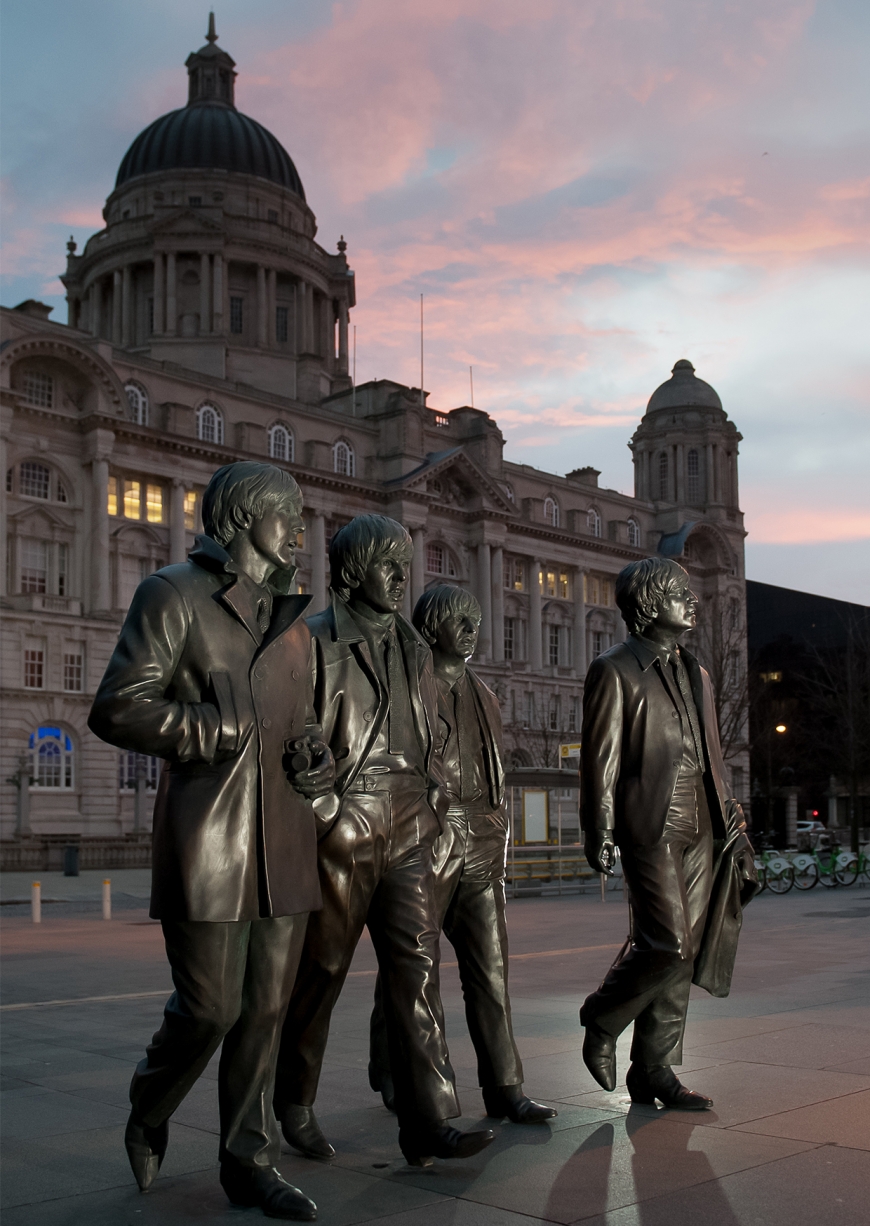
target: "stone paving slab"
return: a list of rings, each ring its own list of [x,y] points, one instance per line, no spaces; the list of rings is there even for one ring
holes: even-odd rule
[[[835,891],[822,898],[762,896],[748,909],[732,995],[719,1001],[693,989],[682,1074],[687,1083],[714,1096],[714,1111],[698,1114],[632,1107],[624,1087],[629,1037],[618,1044],[620,1084],[612,1095],[600,1090],[582,1065],[578,1005],[601,978],[626,932],[626,911],[620,900],[577,896],[509,902],[514,1019],[529,1092],[558,1108],[558,1118],[541,1128],[521,1128],[502,1122],[495,1144],[469,1162],[437,1162],[432,1172],[408,1168],[398,1152],[396,1123],[367,1085],[367,1039],[375,966],[370,940],[363,940],[335,1016],[318,1101],[318,1118],[339,1152],[332,1164],[312,1163],[286,1149],[279,1164],[284,1174],[318,1202],[323,1224],[388,1223],[401,1226],[510,1226],[543,1221],[628,1226],[799,1226],[823,1221],[855,1226],[868,1220],[866,1187],[870,1186],[870,910],[855,891]],[[147,1197],[136,1192],[122,1146],[129,1077],[157,1025],[170,984],[159,928],[140,907],[105,923],[95,917],[48,915],[38,928],[4,909],[4,1006],[3,1014],[4,1226],[137,1226],[263,1220],[230,1208],[217,1182],[217,1056],[172,1120],[170,1147],[160,1177]],[[448,1033],[467,1127],[485,1119],[452,950],[445,944],[442,980]]]

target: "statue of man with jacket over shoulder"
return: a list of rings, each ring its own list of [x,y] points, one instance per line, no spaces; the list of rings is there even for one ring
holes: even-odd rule
[[[513,1034],[508,986],[508,945],[504,889],[508,827],[504,804],[505,787],[501,717],[498,698],[466,663],[475,651],[481,620],[480,604],[472,594],[454,585],[438,584],[422,594],[413,612],[413,625],[432,649],[438,704],[438,752],[449,806],[444,831],[436,841],[434,865],[436,912],[439,924],[456,951],[469,1031],[478,1061],[478,1075],[488,1116],[523,1124],[539,1124],[556,1115],[555,1109],[530,1100],[523,1092],[523,1069]],[[380,978],[372,1016],[369,1076],[372,1088],[380,1091],[388,1108],[393,1109],[395,1098]]]
[[[737,900],[737,910],[757,886],[742,809],[727,791],[710,677],[691,653],[677,644],[678,638],[695,626],[698,603],[685,570],[670,559],[650,558],[625,566],[616,579],[615,599],[630,632],[629,637],[594,660],[588,670],[584,692],[581,759],[581,818],[587,859],[595,871],[612,874],[616,846],[620,850],[630,907],[630,935],[600,987],[586,999],[579,1015],[585,1029],[583,1059],[591,1073],[607,1091],[616,1087],[616,1043],[620,1034],[633,1022],[632,1063],[625,1080],[632,1101],[690,1110],[709,1110],[712,1099],[683,1087],[671,1067],[682,1062],[682,1046],[691,982],[696,981],[718,996],[727,994],[740,922],[712,932],[707,922],[714,879],[714,849],[718,851],[715,878],[727,882],[730,863],[750,886]],[[705,946],[718,945],[705,973],[699,977],[698,968]]]
[[[435,909],[432,847],[442,828],[446,806],[436,749],[438,711],[430,648],[401,614],[414,546],[404,526],[380,514],[359,516],[340,529],[330,541],[331,605],[308,621],[314,641],[315,712],[336,760],[335,793],[315,803],[320,833],[318,852],[323,908],[309,922],[300,968],[284,1027],[275,1087],[275,1110],[288,1143],[310,1158],[329,1159],[335,1152],[319,1127],[313,1110],[333,1011],[364,927],[368,926],[383,980],[386,1024],[395,1079],[400,1148],[410,1164],[428,1166],[434,1158],[468,1158],[495,1139],[491,1129],[461,1132],[447,1122],[460,1114],[444,1033],[439,981],[439,924]]]
[[[310,633],[301,616],[311,597],[287,594],[295,573],[295,553],[302,526],[300,489],[290,474],[267,463],[239,462],[216,471],[203,495],[204,530],[187,562],[162,569],[140,583],[93,705],[88,725],[104,740],[125,750],[165,758],[154,812],[151,916],[161,921],[175,989],[165,1008],[164,1018],[133,1078],[125,1145],[141,1190],[150,1187],[168,1147],[168,1121],[222,1043],[218,1081],[220,1112],[220,1179],[232,1204],[261,1207],[269,1217],[298,1220],[315,1219],[317,1207],[275,1170],[281,1143],[271,1104],[281,1027],[296,973],[309,914],[321,906],[313,800],[333,788],[334,764],[314,725]],[[306,760],[290,779],[285,768],[287,742],[307,745]]]

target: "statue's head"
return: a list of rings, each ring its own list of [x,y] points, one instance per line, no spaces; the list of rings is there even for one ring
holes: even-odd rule
[[[417,602],[413,614],[413,624],[424,639],[446,657],[466,660],[472,656],[476,647],[481,620],[481,608],[476,598],[470,593],[454,585],[438,584],[424,592]]]
[[[253,547],[277,569],[287,571],[294,567],[298,537],[304,526],[301,517],[302,493],[291,474],[273,465],[256,462],[236,462],[218,469],[213,475],[203,495],[202,508],[203,525],[206,533],[227,550],[239,533],[245,533]]]
[[[679,635],[695,625],[695,614],[698,602],[691,590],[689,576],[685,569],[673,560],[662,558],[648,558],[628,564],[617,576],[615,587],[615,599],[624,621],[631,632],[642,635],[654,624],[665,624],[665,628]]]
[[[338,598],[350,604],[361,601],[380,613],[398,612],[403,604],[413,550],[410,534],[400,523],[383,515],[366,513],[353,519],[333,536],[329,548],[331,587]]]

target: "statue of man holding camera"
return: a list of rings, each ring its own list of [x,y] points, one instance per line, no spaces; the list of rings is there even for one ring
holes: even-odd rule
[[[175,989],[164,1010],[164,1018],[133,1078],[125,1145],[139,1187],[147,1191],[161,1165],[168,1144],[168,1121],[223,1042],[219,1070],[220,1180],[232,1204],[261,1207],[269,1217],[307,1221],[316,1217],[316,1206],[275,1170],[281,1141],[271,1107],[280,1032],[300,957],[309,913],[321,906],[313,800],[332,789],[335,768],[329,749],[315,734],[311,673],[311,637],[302,615],[311,597],[290,595],[301,519],[301,493],[292,476],[272,465],[240,461],[215,472],[203,496],[204,530],[187,562],[165,568],[140,583],[93,705],[88,724],[99,737],[122,749],[165,759],[154,812],[151,916],[161,921]],[[301,770],[286,771],[287,746],[302,743],[307,751]]]

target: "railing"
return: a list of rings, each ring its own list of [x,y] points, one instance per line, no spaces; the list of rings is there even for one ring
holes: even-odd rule
[[[81,870],[95,869],[149,868],[151,864],[151,835],[142,835],[119,838],[65,838],[61,836],[0,841],[0,870],[32,872],[62,871],[64,866],[64,854],[67,847],[74,846],[78,848],[78,865]]]

